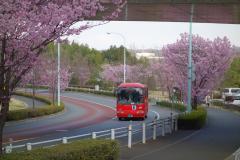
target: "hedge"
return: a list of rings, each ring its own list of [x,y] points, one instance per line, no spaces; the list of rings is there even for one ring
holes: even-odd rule
[[[240,106],[238,105],[231,104],[225,103],[222,101],[211,101],[211,104],[214,106],[216,106],[227,110],[240,112]]]
[[[156,104],[162,106],[160,107],[165,107],[169,108],[173,107],[173,109],[178,110],[182,112],[184,112],[186,110],[186,106],[184,104],[180,103],[173,103],[169,101],[158,101],[160,102],[156,102]]]
[[[6,154],[1,157],[0,156],[0,160],[117,160],[119,156],[119,145],[116,141],[108,140],[91,140],[90,139],[86,140],[76,141],[69,144],[64,144],[58,145],[54,147],[49,148],[45,148],[33,149],[35,150],[25,152],[17,153]]]
[[[218,106],[224,106],[225,105],[224,102],[216,100],[217,101],[212,100],[211,103],[211,105]]]
[[[206,123],[207,113],[206,109],[200,106],[197,107],[197,110],[194,110],[190,113],[186,113],[186,107],[184,104],[178,103],[173,103],[173,104],[169,101],[161,101],[156,103],[158,104],[156,105],[160,105],[162,107],[166,107],[170,108],[173,107],[173,109],[183,112],[185,113],[180,114],[178,118],[178,128],[181,129],[185,130],[190,129],[198,129],[202,128],[205,124]]]
[[[64,90],[66,91],[74,91],[78,92],[91,93],[100,95],[111,96],[112,98],[114,95],[115,97],[114,92],[110,91],[106,91],[102,90],[97,91],[93,89],[79,88],[73,87],[69,87]]]
[[[192,112],[188,113],[186,113],[179,115],[178,120],[178,128],[181,129],[187,130],[190,129],[199,129],[203,127],[205,125],[207,116],[207,112],[205,108],[201,107],[197,107],[197,110],[193,110]]]
[[[37,117],[47,115],[53,114],[61,111],[64,110],[64,105],[62,102],[60,106],[54,106],[49,99],[46,98],[42,96],[35,96],[35,100],[36,99],[43,102],[47,104],[47,105],[40,107],[32,109],[33,108],[28,108],[19,110],[9,111],[7,115],[7,121],[21,120],[24,119]],[[34,97],[30,94],[18,92],[15,93],[15,95],[23,96],[31,98]]]

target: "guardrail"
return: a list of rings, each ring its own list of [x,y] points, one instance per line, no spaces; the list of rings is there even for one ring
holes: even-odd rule
[[[95,139],[100,138],[104,138],[113,140],[122,138],[127,137],[127,144],[128,148],[132,148],[132,144],[134,136],[134,135],[142,133],[141,134],[141,140],[143,144],[145,144],[147,139],[147,130],[150,130],[149,134],[150,133],[152,132],[152,136],[151,136],[153,140],[156,140],[158,133],[156,132],[160,131],[156,129],[160,128],[162,132],[158,135],[165,136],[166,133],[172,133],[173,131],[177,131],[177,121],[178,115],[171,115],[170,117],[162,118],[157,119],[156,116],[153,121],[147,123],[145,122],[134,125],[130,124],[128,126],[124,127],[108,129],[108,130],[97,131],[90,133],[72,136],[53,139],[45,141],[35,142],[18,145],[14,145],[14,143],[10,141],[8,145],[3,148],[4,152],[6,153],[10,153],[14,150],[18,151],[21,150],[25,150],[30,151],[34,147],[38,147],[42,145],[42,146],[49,147],[62,143],[64,144],[69,143],[77,139],[90,138]]]

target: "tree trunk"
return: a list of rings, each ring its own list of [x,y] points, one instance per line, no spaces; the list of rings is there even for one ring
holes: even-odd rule
[[[195,111],[197,108],[197,104],[198,100],[197,102],[197,96],[194,96],[193,99],[192,103],[192,107]]]
[[[1,103],[0,101],[1,105],[0,121],[0,152],[1,156],[3,152],[2,153],[3,141],[3,129],[5,125],[7,114],[7,113],[9,109],[10,96],[9,95],[5,96],[4,95],[0,95]]]

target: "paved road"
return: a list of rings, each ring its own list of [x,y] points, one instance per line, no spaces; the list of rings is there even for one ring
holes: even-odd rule
[[[14,138],[12,139],[18,143],[15,144],[24,144],[28,142],[35,142],[39,141],[52,139],[59,138],[88,133],[95,131],[97,131],[120,127],[124,127],[129,125],[130,123],[134,125],[142,123],[142,121],[118,121],[115,117],[115,98],[108,97],[104,96],[99,96],[91,94],[87,94],[74,92],[66,92],[62,94],[62,99],[66,106],[66,110],[61,113],[56,115],[22,121],[20,122],[8,123],[4,129],[4,141],[7,142],[9,138]],[[166,117],[170,115],[170,111],[167,109],[160,109],[159,107],[151,106],[150,108],[149,117],[144,121],[151,122],[155,116]],[[139,135],[135,139],[136,142],[142,137]],[[124,142],[127,140],[123,140]]]
[[[208,109],[208,121],[207,125],[203,129],[196,131],[179,131],[173,134],[164,137],[160,137],[155,141],[148,141],[146,145],[140,144],[136,145],[130,150],[125,147],[121,148],[121,160],[179,160],[223,160],[240,147],[240,116],[233,113],[211,108],[212,109]]]

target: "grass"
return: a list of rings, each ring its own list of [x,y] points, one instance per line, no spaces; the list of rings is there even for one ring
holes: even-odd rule
[[[27,108],[27,104],[24,102],[14,98],[11,98],[9,106],[9,110],[11,111],[25,109]]]
[[[7,121],[13,121],[25,119],[30,118],[38,117],[52,114],[57,113],[64,110],[64,105],[62,102],[60,106],[54,106],[49,99],[44,96],[40,96],[38,95],[34,97],[36,98],[35,99],[43,102],[46,103],[44,106],[40,106],[40,107],[34,109],[32,108],[26,108],[15,110],[10,110],[7,115]],[[29,94],[20,92],[16,92],[15,95],[17,95],[32,98],[32,94]]]

